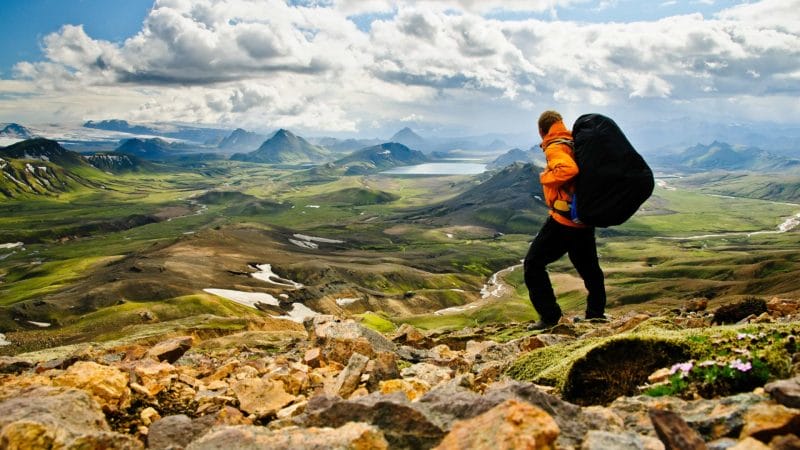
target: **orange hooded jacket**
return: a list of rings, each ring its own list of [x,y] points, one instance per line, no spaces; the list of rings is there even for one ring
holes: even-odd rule
[[[576,223],[554,210],[555,201],[560,200],[571,204],[574,191],[574,185],[572,181],[577,175],[579,170],[574,158],[574,152],[572,146],[556,141],[563,140],[572,141],[572,133],[565,127],[564,122],[560,121],[553,124],[545,136],[541,145],[547,161],[545,171],[540,174],[540,181],[542,185],[545,202],[550,209],[549,215],[562,225],[578,228],[585,228],[586,225]]]

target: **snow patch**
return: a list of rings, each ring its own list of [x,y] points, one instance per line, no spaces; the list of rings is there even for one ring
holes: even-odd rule
[[[313,208],[317,209],[321,207],[318,205],[307,205],[304,207],[309,208]]]
[[[273,272],[270,264],[261,264],[254,267],[260,271],[252,274],[253,278],[273,284],[297,289],[304,288],[303,284],[290,280],[282,278]]]
[[[342,306],[346,306],[354,303],[360,300],[360,298],[337,298],[336,301],[337,305]]]
[[[20,242],[16,242],[14,243],[10,243],[0,244],[0,249],[11,249],[18,248],[24,246],[24,243]]]
[[[28,321],[28,323],[41,328],[47,328],[51,326],[51,324],[49,323],[40,322],[32,321]]]
[[[257,308],[256,304],[264,304],[274,306],[279,306],[279,301],[272,295],[265,293],[260,293],[246,292],[231,290],[206,288],[204,291],[205,292],[230,300],[248,307]]]
[[[13,344],[7,340],[4,334],[0,333],[0,346],[5,346]]]

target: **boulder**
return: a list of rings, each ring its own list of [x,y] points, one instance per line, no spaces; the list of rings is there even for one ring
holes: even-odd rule
[[[396,348],[395,344],[379,333],[363,326],[352,320],[341,320],[334,317],[335,316],[316,316],[307,322],[310,329],[310,338],[314,344],[321,348],[323,358],[327,360],[336,361],[342,364],[347,364],[352,354],[356,352],[373,359],[377,352],[394,352]]]
[[[745,416],[745,423],[740,434],[740,438],[752,437],[764,443],[770,442],[774,437],[791,434],[800,435],[800,410],[788,408],[782,405],[766,403],[761,403],[749,409]]]
[[[413,378],[424,382],[430,386],[436,386],[441,383],[449,380],[453,377],[453,372],[451,369],[423,362],[408,367],[401,370],[401,376],[404,378]]]
[[[334,450],[357,449],[383,450],[389,447],[380,430],[373,426],[362,423],[349,423],[337,428],[291,428],[276,430],[271,430],[263,427],[251,426],[220,427],[212,431],[188,446],[186,450],[258,450],[266,448],[277,450],[316,449],[330,449]]]
[[[348,398],[359,386],[362,374],[366,368],[369,358],[358,353],[353,353],[347,365],[341,373],[339,374],[333,387],[334,393],[344,398]]]
[[[0,374],[17,374],[29,369],[34,365],[27,361],[21,359],[5,356],[0,356]]]
[[[654,408],[678,412],[691,428],[699,432],[705,441],[709,441],[727,437],[738,437],[745,422],[745,415],[750,408],[765,401],[765,397],[752,393],[747,393],[710,400],[704,399],[688,401],[673,397],[651,397],[647,396],[623,397],[616,400],[608,407],[624,420],[626,430],[645,435],[655,436],[655,431],[649,416],[649,410]]]
[[[147,351],[146,356],[161,361],[165,361],[169,363],[173,363],[178,360],[182,355],[192,347],[193,341],[193,336],[183,336],[167,340],[154,345],[151,349]]]
[[[191,442],[198,437],[203,430],[199,427],[196,427],[188,416],[184,415],[170,415],[157,420],[150,425],[147,438],[148,448],[153,449],[175,449],[184,448]]]
[[[591,430],[587,434],[580,448],[582,450],[665,450],[664,444],[656,438],[646,436],[642,436],[631,432],[609,432],[605,431]]]
[[[553,418],[539,408],[520,401],[511,399],[504,402],[484,413],[473,418],[457,422],[436,449],[441,450],[454,450],[467,448],[474,449],[493,449],[500,450],[524,448],[548,450],[555,448],[555,442],[559,434],[559,428]]]
[[[128,387],[129,375],[116,368],[102,365],[93,362],[85,361],[79,361],[70,367],[62,374],[53,379],[54,385],[72,387],[84,390],[93,396],[105,411],[114,412],[127,408],[130,404],[131,392]]]
[[[651,409],[649,412],[650,419],[659,438],[668,449],[694,450],[706,450],[706,446],[704,441],[697,431],[692,428],[675,412],[659,409]]]
[[[283,382],[255,378],[257,379],[246,379],[235,382],[230,386],[239,401],[239,408],[246,413],[253,414],[259,417],[265,417],[273,415],[281,409],[294,401],[295,397],[285,392]]]
[[[800,408],[800,377],[796,377],[791,379],[781,380],[769,383],[764,387],[765,391],[770,394],[775,401],[787,407],[794,408]]]
[[[66,387],[47,387],[27,388],[5,397],[0,403],[0,448],[17,449],[32,449],[68,447],[77,442],[107,442],[108,446],[80,447],[78,448],[138,448],[130,437],[111,432],[101,408],[97,401],[85,391]]]
[[[294,420],[303,427],[341,427],[350,422],[361,422],[374,425],[382,431],[391,448],[396,449],[407,449],[430,448],[438,444],[447,432],[424,412],[414,407],[402,393],[387,395],[373,393],[356,399],[343,400],[337,396],[319,395],[310,399],[305,412]]]

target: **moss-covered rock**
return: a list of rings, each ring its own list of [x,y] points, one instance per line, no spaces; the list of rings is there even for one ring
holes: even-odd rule
[[[648,376],[657,369],[688,360],[703,361],[738,357],[757,358],[765,363],[773,380],[790,375],[792,356],[797,350],[791,335],[796,334],[792,324],[767,324],[711,327],[700,329],[680,329],[668,319],[662,317],[649,320],[628,332],[608,337],[580,339],[535,350],[520,357],[507,372],[512,378],[557,387],[565,399],[582,405],[605,404],[620,396],[636,394],[638,386],[645,384]]]

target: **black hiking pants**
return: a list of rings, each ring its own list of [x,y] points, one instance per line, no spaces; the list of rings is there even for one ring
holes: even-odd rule
[[[530,246],[524,261],[524,278],[531,302],[543,321],[549,324],[557,323],[562,313],[557,301],[545,266],[560,258],[566,253],[575,268],[583,280],[588,293],[586,312],[586,318],[597,318],[603,316],[606,303],[606,295],[604,283],[604,275],[599,265],[597,254],[594,228],[576,228],[562,225],[549,216]]]

